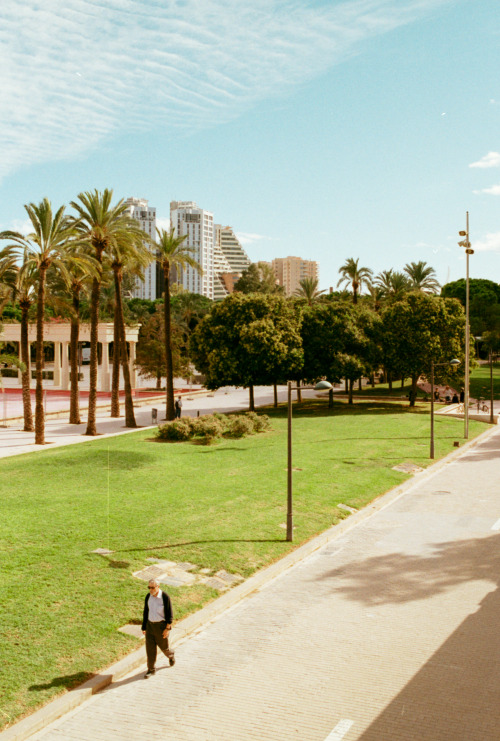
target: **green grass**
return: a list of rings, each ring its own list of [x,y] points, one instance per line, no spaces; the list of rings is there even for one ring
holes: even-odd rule
[[[3,536],[0,546],[2,570],[0,646],[0,717],[5,725],[97,672],[135,648],[137,640],[116,631],[119,626],[140,619],[146,584],[132,577],[132,572],[147,565],[148,556],[196,563],[201,568],[223,569],[248,576],[348,515],[335,506],[341,502],[358,508],[408,477],[391,467],[406,460],[426,467],[429,463],[429,422],[427,404],[412,410],[399,404],[363,402],[352,406],[337,402],[331,411],[323,400],[294,404],[293,452],[294,480],[294,545],[287,543],[280,524],[286,521],[286,409],[268,410],[274,430],[253,437],[230,440],[208,447],[185,443],[168,444],[153,441],[150,430],[1,460],[0,515]],[[188,588],[170,588],[177,620],[218,596],[203,584]],[[448,453],[464,429],[461,420],[436,417],[436,458]],[[114,553],[107,558],[92,553],[93,549],[110,546]],[[483,423],[470,422],[471,437],[486,429]]]
[[[488,401],[490,398],[490,369],[489,364],[476,367],[470,374],[470,397],[477,398],[482,397]],[[500,399],[500,363],[493,363],[493,387],[494,399]]]

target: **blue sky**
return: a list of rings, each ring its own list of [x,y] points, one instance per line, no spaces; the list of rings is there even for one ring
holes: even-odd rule
[[[336,286],[339,266],[350,256],[377,272],[421,259],[434,266],[442,283],[462,277],[466,268],[457,232],[465,227],[465,212],[469,210],[471,240],[476,252],[470,262],[471,276],[500,280],[500,15],[496,0],[252,0],[64,0],[3,0],[0,10],[0,67],[3,71],[0,116],[0,228],[26,229],[23,204],[48,196],[56,206],[71,201],[80,191],[111,186],[117,197],[146,197],[166,226],[170,200],[193,200],[214,213],[215,221],[234,226],[253,261],[294,254],[320,262],[320,287]]]

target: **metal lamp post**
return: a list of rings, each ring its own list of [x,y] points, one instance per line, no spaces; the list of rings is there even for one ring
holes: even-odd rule
[[[445,366],[450,365],[454,367],[458,366],[460,364],[460,360],[454,359],[450,361],[445,363],[435,363],[431,359],[431,412],[430,435],[430,458],[434,460],[434,391],[434,368],[437,366]]]
[[[287,385],[288,389],[288,423],[287,446],[287,509],[286,532],[286,541],[292,542],[293,538],[293,498],[292,475],[292,390],[296,390],[298,386],[293,386],[290,380]],[[329,390],[334,387],[327,381],[321,381],[314,387],[299,387],[303,390],[311,389],[318,390]]]
[[[471,249],[469,238],[469,213],[467,210],[466,215],[466,230],[459,231],[459,236],[466,238],[458,243],[460,246],[465,248],[466,258],[466,321],[465,344],[465,363],[464,396],[464,438],[467,439],[469,435],[469,351],[470,336],[469,313],[469,255],[474,254],[474,250]]]

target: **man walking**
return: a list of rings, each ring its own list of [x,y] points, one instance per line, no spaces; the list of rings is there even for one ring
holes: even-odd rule
[[[153,578],[149,583],[148,588],[149,592],[145,599],[142,627],[142,631],[145,636],[145,640],[147,659],[147,671],[145,679],[155,674],[155,666],[158,647],[168,657],[170,666],[175,664],[174,652],[169,649],[169,635],[172,625],[172,607],[170,597],[159,588],[159,582]]]
[[[180,419],[181,415],[182,407],[182,401],[181,396],[179,396],[174,405],[175,409],[175,417],[179,419]]]

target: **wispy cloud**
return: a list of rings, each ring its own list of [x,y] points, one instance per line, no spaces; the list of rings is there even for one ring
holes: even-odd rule
[[[487,233],[484,239],[477,241],[473,242],[472,246],[476,252],[500,252],[500,231],[495,233]]]
[[[2,107],[0,113],[0,177],[35,162],[81,157],[118,133],[156,131],[187,133],[230,120],[257,101],[282,94],[356,52],[362,40],[384,33],[410,22],[450,0],[347,0],[314,5],[307,0],[254,0],[251,4],[230,0],[67,0],[64,4],[57,0],[3,0],[0,33],[0,67],[2,71]]]
[[[498,152],[491,151],[486,155],[479,160],[470,164],[469,167],[472,168],[487,168],[500,167],[500,153]]]
[[[500,184],[496,185],[490,186],[492,187],[472,191],[476,194],[481,194],[481,193],[493,195],[500,195]]]
[[[274,241],[275,238],[264,235],[249,233],[237,232],[236,235],[238,239],[242,245],[255,245],[267,241]]]

